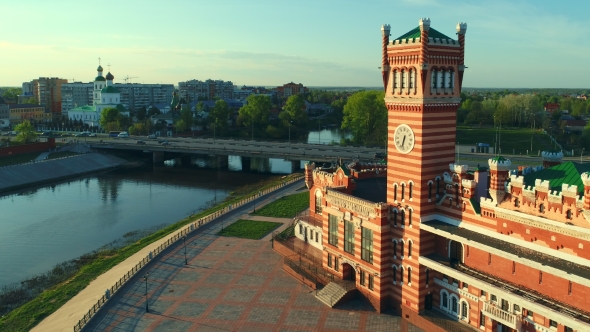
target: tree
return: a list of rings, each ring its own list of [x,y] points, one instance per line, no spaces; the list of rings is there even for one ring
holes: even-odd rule
[[[22,88],[8,88],[3,90],[2,94],[3,100],[4,98],[6,102],[16,102],[18,98],[18,95],[22,95]],[[35,101],[36,105],[37,101]]]
[[[26,120],[21,123],[15,127],[15,131],[18,132],[17,137],[14,139],[22,144],[27,144],[34,141],[37,137],[37,135],[33,126],[28,120]]]
[[[195,106],[195,112],[198,113],[203,112],[205,107],[205,106],[202,101],[199,101]]]
[[[31,97],[29,98],[25,99],[21,102],[24,104],[38,104],[38,102],[37,98],[33,97]]]
[[[283,110],[279,116],[287,127],[291,122],[298,127],[304,126],[308,122],[308,118],[307,114],[305,110],[305,102],[303,98],[299,95],[293,95],[288,98]]]
[[[190,109],[187,105],[183,105],[179,120],[175,123],[176,129],[179,132],[184,132],[186,131],[192,126],[193,122],[193,115]]]
[[[214,130],[218,133],[225,133],[227,130],[230,111],[227,103],[223,100],[217,100],[215,105],[210,111],[208,116],[209,122],[210,120],[211,125],[215,126]]]
[[[147,110],[145,106],[143,106],[137,110],[136,116],[138,121],[144,121],[147,115]]]
[[[118,126],[119,129],[126,130],[132,125],[132,121],[130,117],[122,114],[119,114],[117,117],[116,122]]]
[[[107,127],[105,126],[109,123],[115,122],[116,123],[120,114],[119,110],[116,108],[107,108],[102,110],[99,122],[102,127]]]
[[[252,126],[256,128],[266,128],[269,120],[271,105],[270,97],[262,95],[250,95],[247,99],[247,104],[239,109],[238,123],[248,127]]]
[[[352,95],[349,99],[343,110],[344,116],[341,128],[352,131],[354,142],[358,144],[369,145],[385,145],[387,138],[387,126],[388,122],[387,115],[387,111],[384,101],[384,92],[380,91],[361,91]]]

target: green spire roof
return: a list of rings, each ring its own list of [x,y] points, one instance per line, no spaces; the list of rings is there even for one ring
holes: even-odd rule
[[[535,180],[540,179],[544,181],[549,181],[549,189],[553,191],[561,192],[562,188],[562,184],[576,185],[577,187],[579,195],[584,193],[584,186],[581,177],[582,173],[590,171],[590,163],[584,164],[580,164],[569,161],[540,171],[530,173],[524,176],[524,182],[526,186],[535,186]]]
[[[392,40],[410,39],[419,38],[421,35],[421,31],[419,26],[415,28],[406,33],[399,37]],[[428,37],[431,38],[449,39],[453,39],[434,29],[435,28],[430,28],[428,32]]]
[[[95,81],[106,81],[104,77],[102,76],[97,76],[95,79]]]

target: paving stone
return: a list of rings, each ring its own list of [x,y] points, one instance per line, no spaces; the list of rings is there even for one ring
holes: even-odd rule
[[[223,299],[224,301],[243,302],[251,302],[253,298],[256,294],[258,290],[248,289],[232,289],[227,292]]]
[[[245,266],[247,262],[241,261],[237,261],[233,260],[231,261],[226,261],[217,267],[218,269],[228,271],[238,271],[242,270]]]
[[[174,303],[174,301],[162,300],[154,299],[150,299],[149,304],[149,312],[155,314],[162,314],[171,307]],[[145,303],[142,304],[145,305]]]
[[[186,292],[190,289],[191,285],[185,284],[168,284],[163,290],[161,294],[161,296],[174,297],[184,296]]]
[[[233,274],[225,273],[212,273],[206,278],[206,282],[208,283],[221,284],[229,284],[235,276]]]
[[[284,309],[279,308],[265,307],[254,307],[250,312],[248,319],[249,322],[261,323],[274,324],[278,321]]]
[[[310,293],[301,293],[297,295],[295,302],[294,301],[295,306],[314,307],[324,307],[325,305],[319,300],[315,297],[315,291],[314,291]]]
[[[152,330],[154,332],[161,332],[182,331],[187,331],[193,324],[192,322],[172,319],[165,319]]]
[[[360,317],[359,313],[342,311],[333,311],[329,312],[326,320],[324,324],[324,328],[328,329],[332,329],[351,330],[355,331],[359,329],[359,325]]]
[[[291,292],[281,291],[266,291],[259,297],[258,302],[262,303],[273,304],[284,305],[288,302],[290,298],[292,293]]]
[[[199,316],[209,307],[209,303],[189,302],[184,302],[179,305],[173,312],[173,316],[184,316],[193,318]]]
[[[291,325],[303,327],[312,327],[317,326],[320,316],[321,311],[301,310],[295,309],[290,311],[287,318],[285,322],[286,325]]]
[[[230,320],[237,320],[245,309],[245,306],[239,305],[218,304],[215,308],[209,315],[209,318],[217,319]]]
[[[215,300],[223,290],[222,288],[210,287],[198,287],[191,295],[191,297],[197,299],[202,299]]]
[[[202,276],[206,274],[206,272],[204,272],[194,269],[185,269],[177,274],[174,278],[174,280],[179,281],[186,281],[195,282],[199,280]]]
[[[262,286],[265,282],[267,278],[265,277],[267,276],[247,275],[242,275],[236,282],[235,284],[238,285],[251,286],[255,287]]]

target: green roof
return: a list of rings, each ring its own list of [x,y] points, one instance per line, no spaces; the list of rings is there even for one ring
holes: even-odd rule
[[[101,76],[97,76],[95,79],[95,81],[106,81],[105,78]]]
[[[392,40],[411,39],[419,38],[421,35],[420,27],[419,26],[397,38],[396,38]],[[428,32],[428,37],[431,38],[449,39],[453,39],[434,29],[435,28],[430,28]]]
[[[350,176],[350,171],[348,167],[346,166],[339,166],[340,170],[341,168],[342,170],[346,176]]]
[[[77,107],[73,109],[72,109],[68,112],[96,112],[96,110],[94,106],[86,105],[85,106]]]
[[[494,161],[499,161],[503,162],[508,161],[508,159],[501,156],[498,156],[491,159]]]
[[[116,88],[112,86],[108,86],[104,88],[101,91],[101,93],[119,93],[119,90]]]
[[[119,112],[126,112],[128,111],[122,104],[118,104],[115,108],[119,110]]]
[[[562,184],[576,185],[579,194],[583,194],[584,188],[581,178],[582,173],[590,171],[590,163],[584,164],[580,164],[569,161],[540,171],[530,173],[524,176],[524,182],[526,186],[535,186],[535,180],[540,179],[544,181],[549,181],[549,189],[553,191],[561,192]]]

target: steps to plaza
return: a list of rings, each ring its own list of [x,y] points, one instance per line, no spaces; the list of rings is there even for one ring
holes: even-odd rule
[[[341,281],[334,281],[327,284],[324,288],[317,292],[316,297],[320,301],[330,307],[333,307],[339,303],[355,295],[357,290],[354,282],[350,281],[343,280]]]

